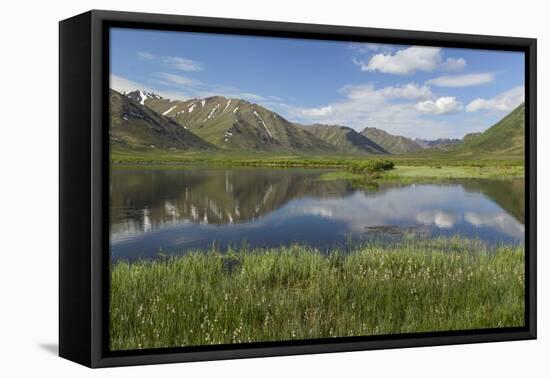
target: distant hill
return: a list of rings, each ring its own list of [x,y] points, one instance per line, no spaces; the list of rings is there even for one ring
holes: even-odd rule
[[[114,148],[146,149],[151,150],[157,149],[168,150],[215,150],[216,147],[198,137],[167,117],[160,115],[136,101],[111,89],[110,94],[110,127],[109,131],[110,139]]]
[[[206,141],[223,149],[245,151],[288,152],[315,153],[335,153],[339,152],[338,148],[314,136],[276,113],[256,104],[240,99],[234,99],[217,96],[206,98],[200,98],[183,101],[172,101],[161,97],[155,94],[141,91],[136,91],[125,94],[129,97],[138,100],[152,110],[169,118]]]
[[[387,154],[388,152],[382,147],[367,137],[359,133],[353,129],[345,126],[333,125],[315,124],[313,125],[302,126],[302,128],[319,138],[343,151],[357,153],[382,154]]]
[[[454,149],[450,151],[452,154],[466,157],[469,156],[475,156],[485,154],[514,156],[523,157],[525,150],[525,105],[524,102],[494,125],[479,135],[470,135],[465,136],[464,142],[458,145]]]
[[[366,127],[360,133],[382,147],[387,151],[393,154],[403,154],[416,152],[425,148],[408,137],[393,135],[383,130],[372,127]]]
[[[414,142],[421,146],[421,147],[426,149],[430,148],[442,150],[444,151],[449,150],[462,142],[460,139],[441,138],[433,140],[428,140],[416,138],[415,137]]]

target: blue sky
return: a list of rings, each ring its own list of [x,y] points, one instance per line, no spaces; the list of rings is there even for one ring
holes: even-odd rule
[[[367,126],[380,128],[395,134],[428,139],[443,137],[461,137],[466,133],[485,130],[522,102],[524,98],[524,53],[480,50],[325,41],[140,30],[132,29],[111,29],[111,87],[120,91],[139,89],[155,92],[169,99],[184,99],[217,95],[245,99],[265,106],[292,121],[304,123],[322,123],[346,125],[359,130]]]

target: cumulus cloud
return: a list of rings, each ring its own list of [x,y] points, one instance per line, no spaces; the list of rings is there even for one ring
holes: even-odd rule
[[[447,58],[443,64],[443,67],[448,71],[454,72],[463,70],[466,67],[467,63],[465,59],[461,58],[457,58],[449,57],[451,58]]]
[[[405,49],[400,50],[394,53],[383,53],[377,54],[371,57],[367,64],[356,60],[356,64],[360,65],[362,71],[378,71],[383,73],[387,73],[403,75],[409,75],[419,71],[429,72],[434,70],[440,62],[441,58],[440,53],[441,49],[433,47],[412,46]]]
[[[421,112],[427,114],[433,114],[438,115],[451,113],[459,111],[463,109],[462,103],[455,98],[457,97],[447,96],[443,96],[445,97],[440,97],[435,100],[427,100],[416,104],[415,108]]]
[[[385,130],[391,133],[413,137],[436,138],[446,136],[448,132],[442,126],[446,125],[444,121],[440,120],[421,118],[424,114],[415,107],[417,102],[431,100],[433,96],[429,87],[412,83],[402,85],[376,88],[373,84],[349,85],[343,87],[339,90],[343,98],[338,101],[328,103],[315,107],[299,107],[287,105],[278,109],[287,117],[298,122],[310,123],[315,122],[345,125],[359,130],[367,126],[374,126]]]
[[[495,80],[495,74],[492,72],[485,73],[466,74],[460,75],[446,75],[437,77],[433,79],[428,80],[426,84],[442,87],[447,87],[456,88],[479,85],[491,82]]]
[[[510,112],[522,103],[525,99],[524,86],[517,86],[494,97],[489,99],[478,98],[469,103],[466,107],[466,112],[474,112],[482,110],[486,110],[504,112]]]
[[[467,64],[466,59],[451,57],[443,59],[442,49],[438,47],[417,46],[413,46],[398,50],[384,48],[385,45],[362,44],[356,47],[360,54],[365,55],[381,49],[383,51],[370,57],[368,62],[354,57],[353,62],[361,68],[364,72],[375,71],[385,73],[401,75],[411,75],[418,71],[431,72],[439,68],[448,71],[454,72],[459,71],[465,68]]]

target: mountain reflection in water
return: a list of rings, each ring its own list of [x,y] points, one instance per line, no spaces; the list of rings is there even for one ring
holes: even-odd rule
[[[204,249],[215,243],[219,248],[246,243],[252,246],[264,247],[304,243],[327,249],[353,242],[359,242],[370,237],[410,235],[425,237],[459,234],[493,243],[524,241],[524,180],[475,180],[401,185],[397,184],[383,184],[365,189],[356,189],[347,181],[324,181],[319,178],[329,170],[314,169],[230,168],[164,166],[160,167],[120,167],[111,169],[111,245],[112,259],[125,258],[154,257],[160,249],[172,253],[182,253],[191,249]]]

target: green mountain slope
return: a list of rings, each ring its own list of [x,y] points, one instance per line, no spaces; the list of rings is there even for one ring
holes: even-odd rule
[[[523,157],[525,149],[525,105],[521,104],[515,109],[499,121],[484,132],[478,135],[466,135],[463,142],[450,152],[454,155],[462,156],[466,157],[486,154],[495,155],[502,155]]]
[[[372,127],[367,127],[361,131],[361,134],[367,137],[382,147],[387,151],[394,154],[405,154],[419,151],[425,148],[408,137],[393,135],[383,130]]]
[[[175,121],[185,129],[189,130],[201,138],[223,149],[245,151],[288,152],[315,153],[335,153],[339,152],[338,148],[316,137],[277,114],[259,105],[240,99],[233,99],[217,96],[201,99],[194,99],[183,101],[170,101],[154,94],[138,91],[126,94],[131,98],[139,99],[146,107]]]
[[[355,153],[384,154],[388,153],[385,149],[367,137],[346,126],[317,124],[312,125],[302,126],[302,128],[319,138],[343,151]]]
[[[135,101],[111,89],[110,94],[110,127],[109,132],[112,145],[115,149],[145,149],[152,150],[156,149],[169,150],[216,150],[215,146],[201,139],[172,120],[155,112]]]
[[[465,134],[462,139],[462,142],[467,142],[471,140],[472,140],[483,133],[479,132],[473,132],[471,133]]]

